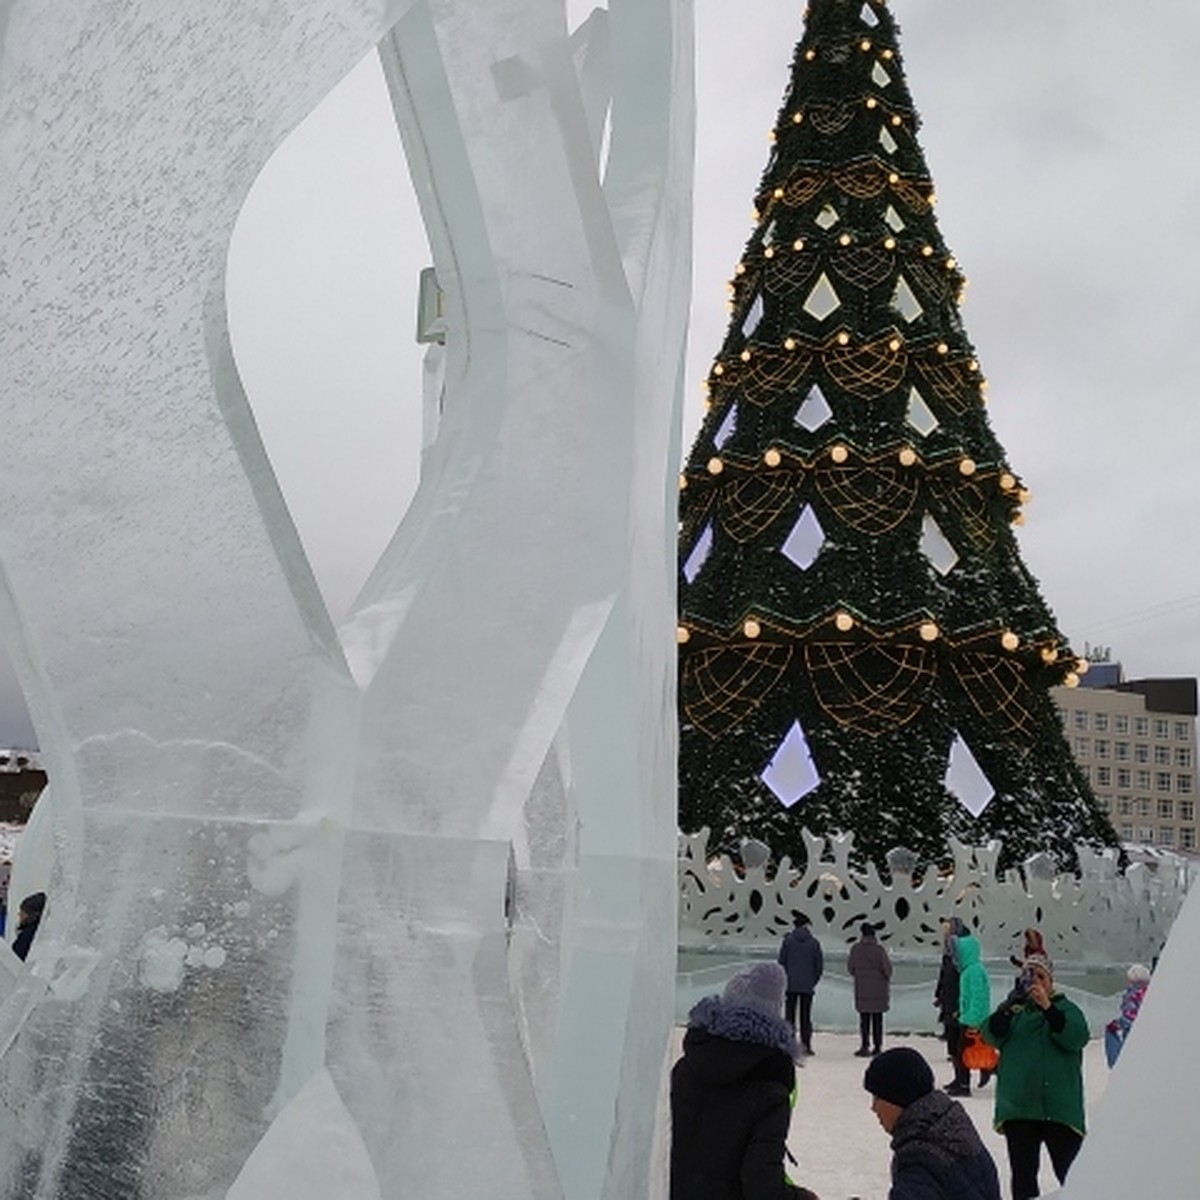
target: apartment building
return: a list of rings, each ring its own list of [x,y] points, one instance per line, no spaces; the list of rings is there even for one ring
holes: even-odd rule
[[[1051,693],[1059,709],[1067,739],[1097,798],[1124,843],[1197,854],[1196,783],[1197,739],[1197,681],[1193,678],[1125,680],[1119,663],[1095,663],[1076,688],[1056,687]]]

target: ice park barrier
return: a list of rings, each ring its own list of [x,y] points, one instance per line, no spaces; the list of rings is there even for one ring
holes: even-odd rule
[[[872,865],[852,868],[853,834],[819,837],[805,830],[806,864],[798,868],[785,856],[774,866],[768,846],[748,841],[736,861],[728,854],[710,855],[708,830],[680,837],[680,914],[676,1017],[680,1021],[699,997],[716,991],[750,957],[773,957],[798,912],[806,915],[825,952],[826,972],[814,999],[814,1021],[826,1029],[856,1028],[850,978],[845,973],[845,957],[863,922],[875,924],[894,964],[890,1028],[933,1032],[937,1013],[930,1000],[941,956],[943,920],[956,916],[978,937],[994,991],[1007,986],[1014,971],[1008,956],[1020,953],[1025,927],[1038,927],[1055,966],[1056,981],[1083,1009],[1096,1029],[1112,1016],[1130,962],[1152,963],[1160,953],[1191,884],[1192,864],[1182,856],[1164,852],[1121,871],[1113,854],[1079,847],[1080,875],[1059,873],[1050,856],[1034,855],[1018,869],[999,870],[1000,842],[974,847],[953,841],[953,867],[913,877],[914,855],[901,846],[889,854],[890,883]]]

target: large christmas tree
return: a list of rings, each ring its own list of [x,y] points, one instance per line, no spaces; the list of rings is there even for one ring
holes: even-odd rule
[[[779,854],[804,855],[800,831],[853,831],[862,856],[883,865],[887,851],[904,844],[928,863],[945,859],[949,836],[1003,839],[1006,865],[1043,850],[1073,868],[1077,843],[1118,844],[1067,747],[1049,690],[1081,669],[1020,558],[1013,532],[1027,494],[989,426],[985,408],[986,384],[958,312],[965,279],[942,238],[892,17],[880,0],[812,0],[756,204],[756,227],[734,276],[731,326],[708,380],[709,410],[682,477],[680,581],[681,826],[712,829],[714,846],[733,850],[744,836],[762,838]]]

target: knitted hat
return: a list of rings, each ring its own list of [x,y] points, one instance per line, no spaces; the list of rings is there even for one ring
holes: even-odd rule
[[[1048,975],[1053,976],[1053,967],[1049,958],[1043,953],[1034,953],[1026,956],[1023,963],[1025,969],[1036,967],[1043,969]]]
[[[777,962],[758,962],[734,975],[727,983],[723,992],[722,1000],[726,1006],[749,1008],[775,1018],[781,1018],[786,987],[786,972]]]
[[[905,1109],[934,1090],[934,1076],[929,1064],[919,1052],[906,1045],[886,1050],[871,1061],[864,1075],[864,1087],[871,1095]]]

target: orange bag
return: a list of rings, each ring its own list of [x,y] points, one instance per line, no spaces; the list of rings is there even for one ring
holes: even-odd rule
[[[961,1057],[963,1065],[970,1070],[994,1071],[998,1065],[1000,1056],[998,1050],[983,1040],[979,1030],[975,1028],[964,1029]]]

